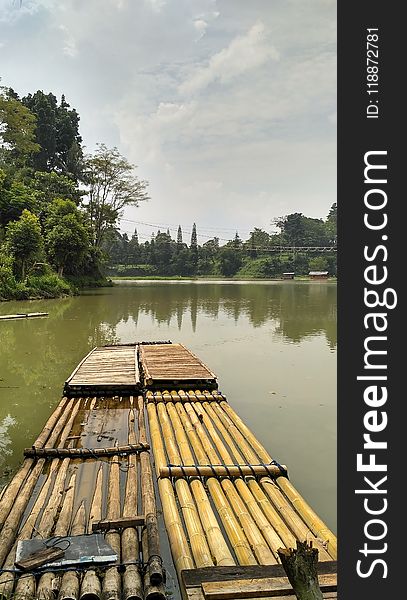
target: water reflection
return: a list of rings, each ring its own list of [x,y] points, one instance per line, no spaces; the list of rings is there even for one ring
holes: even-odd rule
[[[335,366],[333,353],[336,347],[336,285],[329,283],[275,282],[271,283],[241,283],[137,282],[89,292],[79,297],[46,301],[0,304],[0,313],[49,311],[49,318],[0,322],[0,485],[18,464],[24,447],[31,444],[47,419],[52,408],[59,399],[64,381],[79,361],[91,348],[99,345],[145,339],[171,339],[185,343],[219,374],[223,390],[231,393],[236,404],[250,382],[247,372],[256,382],[258,408],[270,406],[269,412],[252,423],[257,433],[267,441],[268,430],[262,431],[263,425],[273,410],[282,424],[282,406],[291,427],[294,417],[301,423],[314,422],[320,396],[326,407],[331,398],[325,422],[330,424],[322,438],[312,438],[322,445],[331,443],[334,427],[334,380]],[[288,425],[273,429],[272,451],[283,457],[287,455],[282,434],[280,450],[280,432],[287,431]],[[335,456],[325,451],[321,454],[331,469]],[[314,365],[323,365],[323,381],[320,373],[310,376]],[[244,418],[256,418],[256,411],[251,410]],[[276,389],[281,391],[281,398],[270,394]],[[299,407],[299,401],[309,402],[307,406]],[[243,402],[238,408],[244,413],[245,407]],[[307,440],[300,439],[302,450]]]

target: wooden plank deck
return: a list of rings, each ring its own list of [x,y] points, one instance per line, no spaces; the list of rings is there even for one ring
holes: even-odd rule
[[[216,376],[203,362],[190,351],[181,344],[161,345],[140,345],[139,357],[144,376],[144,384],[146,388],[168,388],[170,389],[196,385],[203,385],[207,389],[212,389],[217,387]]]
[[[137,346],[107,346],[94,348],[79,364],[65,383],[64,393],[68,395],[97,395],[123,393],[129,394],[138,392],[141,388],[137,356]]]

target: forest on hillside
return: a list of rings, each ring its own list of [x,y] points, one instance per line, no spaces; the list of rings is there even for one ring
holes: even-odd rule
[[[197,226],[193,224],[191,232],[185,236],[180,225],[175,235],[171,235],[170,228],[165,232],[158,231],[152,235],[150,239],[141,243],[136,229],[130,238],[126,232],[110,231],[105,241],[105,249],[110,261],[106,267],[107,274],[119,276],[211,276],[255,278],[280,277],[284,271],[294,272],[298,275],[307,275],[310,270],[327,270],[332,277],[337,275],[336,251],[337,210],[335,202],[325,220],[307,217],[300,213],[294,213],[276,219],[274,223],[279,232],[270,233],[255,227],[246,240],[242,240],[237,232],[232,240],[226,241],[216,237],[209,239],[200,246],[197,242]]]
[[[0,299],[22,299],[36,297],[53,297],[72,293],[78,286],[104,284],[106,280],[100,270],[107,257],[103,249],[106,235],[117,228],[120,215],[124,207],[147,199],[147,182],[135,176],[135,167],[114,148],[109,148],[103,143],[98,144],[95,152],[86,154],[79,130],[80,116],[63,95],[59,100],[54,94],[40,91],[21,97],[12,89],[3,87],[0,91]]]

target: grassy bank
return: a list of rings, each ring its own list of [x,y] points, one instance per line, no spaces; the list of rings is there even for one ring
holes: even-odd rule
[[[291,281],[281,278],[283,277],[257,277],[253,276],[249,277],[248,276],[244,277],[236,275],[232,277],[220,276],[191,276],[189,277],[175,276],[113,276],[110,278],[112,282],[117,281],[153,281],[157,280],[170,281],[197,281],[202,280],[215,281]],[[299,276],[294,278],[294,281],[315,281],[307,276]],[[335,277],[329,277],[326,281],[336,282],[337,278]]]
[[[96,278],[87,276],[67,278],[63,278],[54,273],[49,273],[41,275],[34,275],[27,277],[25,281],[17,281],[13,274],[8,270],[2,269],[0,265],[0,301],[45,299],[58,298],[75,295],[79,293],[81,289],[103,287],[114,285],[111,281],[105,278]]]

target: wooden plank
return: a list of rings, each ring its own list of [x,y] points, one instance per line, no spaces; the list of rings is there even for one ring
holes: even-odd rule
[[[202,582],[207,582],[252,579],[256,579],[278,577],[285,577],[285,571],[281,564],[275,565],[233,566],[207,567],[194,569],[182,570],[181,577],[186,588],[200,586]],[[337,573],[337,561],[318,562],[318,574],[333,574]]]
[[[47,563],[56,561],[64,556],[65,550],[58,547],[52,548],[45,548],[41,550],[31,554],[25,558],[15,563],[18,568],[25,571],[35,569]]]
[[[98,521],[92,524],[92,531],[95,532],[100,531],[104,531],[116,529],[122,529],[130,527],[137,527],[145,525],[145,519],[144,515],[137,515],[133,517],[123,517],[119,519]]]
[[[68,384],[69,382],[74,376],[81,366],[92,353],[95,349],[96,351],[96,347],[95,347],[84,357],[73,371],[66,381],[65,383]]]
[[[200,587],[196,587],[192,588],[187,588],[186,593],[186,600],[205,600],[202,588]],[[324,592],[322,593],[324,600],[337,600],[337,592]],[[292,589],[292,593],[288,595],[278,596],[279,600],[296,600],[295,594]],[[258,598],[253,598],[250,600],[261,600]]]
[[[249,579],[229,581],[207,582],[202,583],[202,587],[205,599],[212,600],[233,600],[253,598],[265,598],[286,595],[292,593],[292,587],[287,577],[273,577],[275,578]],[[337,578],[336,574],[319,575],[319,583],[322,591],[336,591],[337,583]]]

